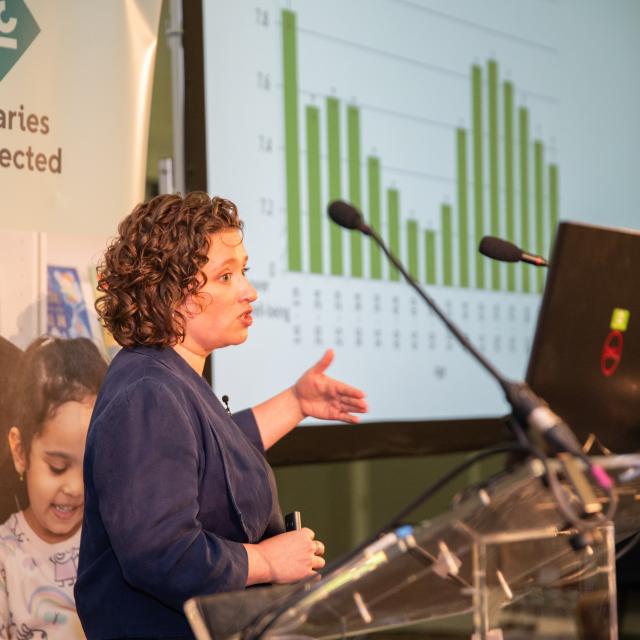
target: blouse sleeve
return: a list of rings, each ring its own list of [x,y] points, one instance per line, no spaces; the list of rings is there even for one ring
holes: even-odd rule
[[[127,390],[126,401],[114,402],[112,415],[100,419],[92,452],[93,460],[92,477],[98,499],[99,511],[125,579],[133,586],[154,596],[169,606],[180,609],[185,600],[197,594],[243,589],[246,585],[248,562],[243,544],[222,538],[204,530],[198,519],[198,484],[199,446],[191,419],[168,387],[154,381],[142,380]]]

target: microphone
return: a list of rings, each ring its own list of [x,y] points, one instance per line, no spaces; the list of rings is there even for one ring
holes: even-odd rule
[[[501,386],[516,418],[521,425],[527,425],[541,436],[555,452],[567,452],[585,461],[595,480],[604,488],[609,489],[614,483],[602,468],[592,464],[582,450],[575,436],[567,424],[551,410],[545,401],[534,393],[525,382],[510,381],[479,351],[410,274],[396,256],[392,254],[376,230],[366,224],[360,211],[352,205],[343,201],[333,201],[328,208],[329,215],[334,222],[348,229],[358,229],[373,239],[408,283],[438,316],[458,341]]]
[[[495,260],[506,262],[517,262],[521,261],[536,266],[541,266],[548,267],[549,263],[546,259],[540,256],[526,252],[514,244],[506,240],[492,236],[484,236],[481,240],[479,246],[479,252],[485,256]]]
[[[372,229],[366,224],[360,211],[348,203],[341,200],[337,200],[330,203],[328,207],[328,212],[329,216],[335,223],[344,228],[352,230],[359,230],[367,235],[371,235]]]

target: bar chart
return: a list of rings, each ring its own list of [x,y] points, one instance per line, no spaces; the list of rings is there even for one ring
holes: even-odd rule
[[[500,82],[498,61],[489,59],[484,68],[476,64],[470,68],[472,129],[459,128],[455,131],[457,199],[456,208],[442,202],[439,229],[423,229],[417,220],[404,219],[400,210],[401,192],[396,188],[384,187],[382,159],[374,156],[363,157],[361,146],[362,128],[359,108],[331,96],[326,98],[323,111],[312,105],[305,105],[303,123],[299,117],[296,13],[286,9],[281,12],[285,149],[286,199],[288,237],[288,270],[379,280],[383,278],[380,250],[376,247],[371,248],[369,264],[364,264],[361,235],[354,232],[348,234],[333,225],[323,234],[322,222],[328,202],[345,198],[359,208],[363,208],[363,184],[367,194],[366,219],[385,239],[396,255],[404,257],[413,276],[427,284],[516,292],[515,266],[510,266],[504,280],[497,263],[486,269],[485,260],[475,249],[484,234],[500,235],[530,251],[545,255],[550,249],[558,219],[558,165],[544,162],[544,142],[530,136],[530,115],[527,107],[514,104],[514,84],[510,81]],[[522,267],[519,291],[541,293],[544,283],[543,274],[540,270],[532,283],[529,267]],[[323,199],[320,176],[323,170],[327,173],[328,187],[327,197]],[[323,133],[327,141],[326,161],[323,166],[320,141]],[[322,245],[329,243],[330,264],[323,264]],[[302,236],[308,235],[308,260],[303,259]],[[347,158],[341,158],[341,136],[347,140]],[[347,166],[348,181],[344,186],[341,178],[343,165]],[[301,183],[306,180],[307,203],[303,203]],[[392,268],[386,277],[394,282],[400,278]],[[530,218],[534,220],[535,238],[530,238]],[[502,177],[499,171],[499,154],[504,154]],[[519,217],[520,237],[516,237],[515,215]],[[471,280],[469,264],[475,262],[475,278]],[[400,244],[401,224],[406,238],[405,247]],[[457,266],[454,277],[454,243],[457,247]],[[305,204],[308,218],[305,230],[302,213]],[[457,240],[453,236],[454,215],[457,223]],[[489,195],[489,211],[485,212],[486,190]],[[473,215],[473,236],[469,232],[471,211]],[[303,146],[306,154],[306,167],[301,160]],[[535,178],[530,185],[530,164]],[[515,185],[516,164],[520,183]],[[504,207],[500,197],[501,188],[504,193]]]

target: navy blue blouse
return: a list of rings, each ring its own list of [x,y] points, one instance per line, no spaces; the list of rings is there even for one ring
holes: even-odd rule
[[[78,574],[75,592],[78,613],[89,640],[192,636],[181,606],[194,595],[245,588],[248,568],[247,555],[242,543],[254,543],[284,530],[271,470],[266,462],[262,444],[253,413],[249,410],[230,417],[207,384],[174,349],[135,348],[123,350],[113,359],[95,405],[89,429],[84,462],[85,501]]]

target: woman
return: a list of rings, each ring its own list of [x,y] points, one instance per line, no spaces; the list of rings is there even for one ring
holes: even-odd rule
[[[246,278],[247,257],[242,240],[242,225],[232,202],[197,192],[183,198],[167,194],[140,205],[119,225],[119,235],[108,249],[100,271],[98,313],[123,350],[114,358],[96,403],[88,435],[85,459],[85,507],[76,595],[78,612],[89,639],[114,638],[191,637],[182,609],[185,600],[197,594],[239,589],[253,584],[295,582],[323,566],[324,547],[309,529],[284,533],[273,476],[262,454],[306,416],[356,422],[353,412],[367,411],[363,392],[324,376],[333,356],[330,350],[290,388],[259,406],[230,417],[201,376],[206,356],[216,349],[245,342],[252,322],[251,306],[258,295]]]

